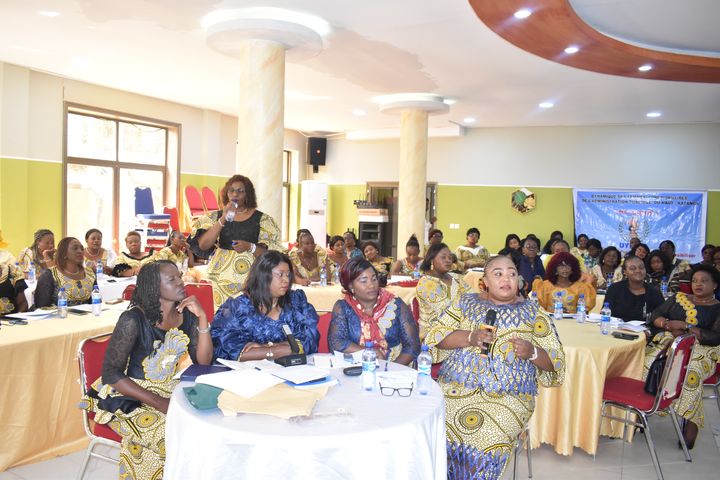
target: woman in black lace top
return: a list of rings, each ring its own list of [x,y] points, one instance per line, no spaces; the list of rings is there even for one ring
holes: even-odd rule
[[[110,339],[103,365],[102,377],[94,384],[81,406],[95,412],[96,423],[107,424],[121,436],[120,478],[162,478],[164,451],[164,425],[170,396],[178,381],[172,379],[179,369],[180,360],[188,353],[193,362],[208,365],[212,359],[212,344],[208,320],[198,300],[193,296],[187,297],[182,279],[176,266],[170,261],[159,261],[144,266],[140,271],[129,310],[122,313]]]

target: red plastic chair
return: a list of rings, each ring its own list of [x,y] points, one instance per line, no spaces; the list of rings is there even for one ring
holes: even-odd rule
[[[712,376],[705,380],[703,384],[704,387],[709,387],[713,390],[714,394],[703,397],[709,399],[716,399],[719,411],[720,411],[720,362],[716,364],[716,368],[715,372]]]
[[[212,323],[215,311],[214,310],[213,291],[212,284],[208,283],[189,283],[185,285],[187,295],[195,295],[198,299],[205,312],[209,323]]]
[[[78,348],[78,359],[80,375],[80,383],[81,395],[85,394],[94,382],[102,373],[102,365],[111,334],[102,334],[82,340]],[[97,458],[117,464],[119,463],[119,453],[117,458],[112,457],[93,451],[97,445],[103,445],[120,448],[121,437],[105,424],[98,424],[93,421],[95,413],[82,410],[84,428],[86,433],[91,440],[86,450],[78,479],[83,478],[91,457]]]
[[[201,190],[202,195],[202,199],[204,203],[206,211],[210,212],[212,211],[219,210],[218,200],[213,190],[206,186],[204,186]]]
[[[133,293],[136,288],[136,284],[134,284],[127,285],[122,294],[122,299],[126,301],[130,301],[132,298]]]
[[[332,312],[328,312],[319,316],[317,327],[320,334],[320,338],[318,346],[318,353],[330,353],[328,343],[328,333],[330,321],[332,316]]]
[[[205,210],[201,196],[199,192],[195,187],[191,185],[187,185],[184,190],[186,203],[190,212],[190,217],[196,217],[205,214]]]
[[[671,403],[680,396],[686,378],[688,365],[696,339],[694,335],[687,334],[682,336],[675,338],[668,352],[666,364],[661,379],[657,395],[651,395],[644,391],[644,381],[626,377],[618,377],[607,379],[604,388],[601,416],[630,425],[643,428],[658,479],[664,479],[651,434],[648,417],[661,412],[669,413],[687,462],[692,461],[681,431],[677,415]],[[614,407],[625,411],[627,415],[623,418],[614,416],[606,412],[607,407]],[[639,416],[640,422],[632,418],[630,414]]]

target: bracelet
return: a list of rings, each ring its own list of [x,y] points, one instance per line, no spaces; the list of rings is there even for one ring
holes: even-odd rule
[[[272,348],[274,345],[275,344],[271,341],[270,341],[268,342],[267,343],[267,347]]]
[[[268,359],[269,360],[274,358],[274,353],[271,351],[267,352],[266,353],[266,359]]]
[[[224,217],[222,217],[218,219],[216,223],[221,225],[221,229],[222,228],[226,225],[220,220]]]
[[[533,361],[537,359],[539,353],[537,348],[534,344],[533,346],[533,352],[532,356],[527,360],[532,361]]]
[[[198,326],[196,327],[198,332],[202,334],[205,334],[209,332],[211,328],[209,324],[207,327],[202,329]]]
[[[467,340],[471,347],[473,345],[471,338],[473,333],[473,330],[470,330],[468,335]]]
[[[249,250],[251,254],[254,254],[256,250],[257,246],[255,243],[251,243],[251,245],[250,250]]]
[[[243,357],[243,352],[241,351],[237,358],[238,363],[240,360],[241,362],[242,355]]]

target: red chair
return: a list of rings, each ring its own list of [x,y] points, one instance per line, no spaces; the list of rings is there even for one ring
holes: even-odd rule
[[[416,297],[413,297],[410,306],[411,312],[416,323],[419,327],[419,322],[420,314],[419,305],[418,301]]]
[[[164,206],[164,213],[170,215],[170,225],[172,230],[177,231],[181,231],[180,227],[179,214],[177,207],[172,207]],[[182,232],[186,238],[188,237],[190,232]]]
[[[644,391],[644,381],[626,377],[618,377],[607,379],[604,388],[601,416],[630,425],[643,428],[658,479],[664,479],[652,437],[648,417],[661,412],[669,413],[687,461],[692,461],[681,431],[677,415],[671,403],[680,396],[687,373],[687,368],[696,339],[691,333],[682,336],[675,338],[667,354],[667,359],[658,390],[657,395],[651,395]],[[614,407],[625,411],[627,415],[623,418],[614,416],[605,411],[609,407]],[[629,415],[634,414],[640,418],[640,423]]]
[[[205,312],[209,323],[212,323],[215,311],[214,310],[213,291],[212,284],[208,283],[189,283],[185,285],[187,296],[195,295],[198,299]]]
[[[78,348],[78,360],[79,366],[81,395],[85,394],[94,382],[102,373],[102,365],[111,334],[102,334],[82,340]],[[117,458],[112,457],[93,451],[97,445],[102,445],[120,448],[121,437],[105,424],[98,424],[93,421],[95,414],[86,410],[82,410],[84,428],[86,433],[91,440],[86,450],[78,479],[82,480],[91,457],[97,458],[117,464],[119,463],[119,452]]]
[[[184,190],[185,198],[191,217],[196,217],[205,214],[205,210],[201,196],[199,192],[195,187],[191,185],[187,185]]]
[[[209,212],[219,210],[218,200],[213,190],[206,186],[201,189],[202,199],[205,206],[205,210]]]
[[[126,301],[130,301],[132,298],[133,293],[136,288],[136,284],[134,284],[127,285],[122,294],[122,299]]]
[[[328,333],[330,321],[332,316],[332,312],[328,312],[319,316],[317,327],[320,334],[320,337],[318,347],[318,353],[330,353],[328,343]]]
[[[710,387],[714,392],[714,394],[703,397],[709,399],[716,399],[719,411],[720,411],[720,362],[716,364],[715,372],[710,378],[706,379],[703,385],[705,387]]]

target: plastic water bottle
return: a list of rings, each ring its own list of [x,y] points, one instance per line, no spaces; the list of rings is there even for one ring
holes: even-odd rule
[[[96,264],[96,278],[97,280],[101,280],[104,276],[104,274],[103,265],[101,260],[98,260]]]
[[[577,302],[576,317],[576,321],[580,324],[585,323],[586,319],[586,309],[585,298],[584,294],[580,294]]]
[[[230,210],[226,213],[225,218],[227,222],[233,222],[236,214],[236,212],[233,208],[233,210]],[[238,207],[236,202],[232,202],[235,209],[239,208]]]
[[[323,264],[320,269],[320,285],[324,287],[328,285],[327,277],[327,273],[326,266]]]
[[[340,265],[336,263],[335,262],[334,269],[332,279],[334,284],[339,284],[340,282]]]
[[[181,268],[181,273],[184,274],[188,272],[189,268],[189,259],[187,258],[185,258],[182,263]]]
[[[601,333],[604,335],[608,335],[610,331],[611,315],[611,311],[610,307],[609,302],[605,302],[602,309],[600,313],[601,317],[600,325]]]
[[[36,271],[34,263],[31,261],[29,266],[28,273],[28,279],[27,277],[28,282],[36,282]]]
[[[419,261],[415,266],[413,271],[413,275],[412,276],[414,280],[418,280],[421,276],[421,274],[419,270]]]
[[[537,292],[533,291],[531,292],[530,293],[529,298],[531,302],[537,305],[539,303],[538,301]]]
[[[372,391],[375,389],[376,377],[376,363],[377,355],[373,347],[373,342],[366,342],[365,347],[366,347],[362,354],[362,383],[364,391]]]
[[[92,302],[92,311],[93,315],[98,316],[101,314],[102,306],[102,298],[101,294],[97,285],[95,285],[92,292],[91,296]]]
[[[563,309],[562,292],[556,292],[555,295],[554,305],[553,318],[555,320],[562,320],[563,316]]]
[[[613,281],[613,275],[612,273],[608,273],[607,275],[606,284],[606,289],[607,289],[612,285]]]
[[[61,318],[67,318],[68,314],[68,304],[67,295],[64,288],[60,288],[58,292],[57,307],[58,305],[58,316]]]
[[[427,395],[429,392],[432,380],[431,376],[432,358],[428,350],[428,345],[422,345],[422,350],[417,359],[418,370],[417,383],[418,390],[421,395]]]
[[[661,282],[660,289],[661,287],[661,292],[664,298],[668,298],[668,284],[667,277],[663,275]]]

